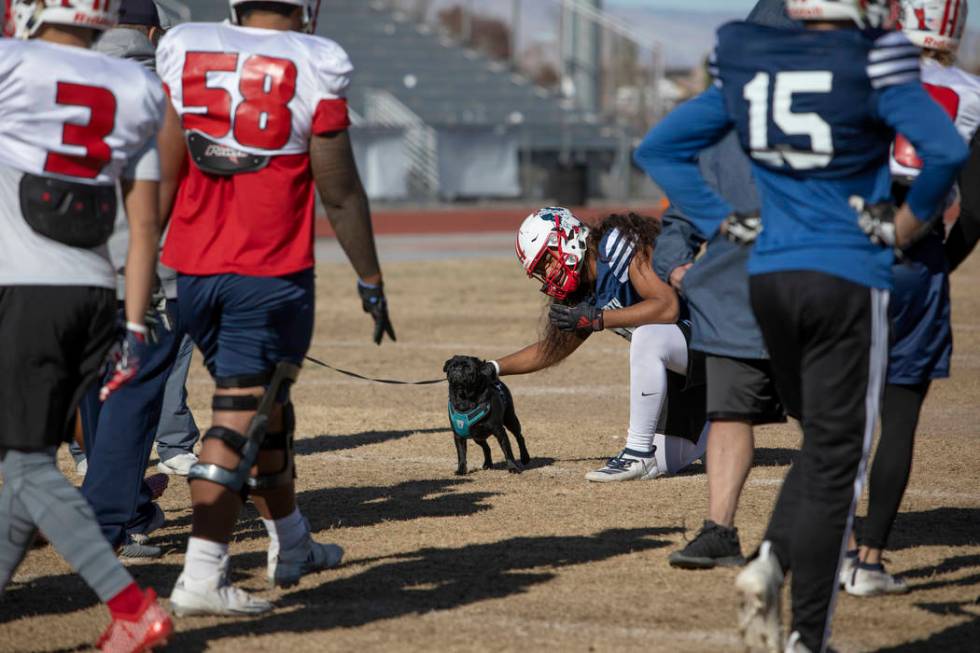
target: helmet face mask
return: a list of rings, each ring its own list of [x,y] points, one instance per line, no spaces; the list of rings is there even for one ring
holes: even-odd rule
[[[281,4],[303,8],[303,32],[312,33],[315,31],[317,19],[319,12],[321,0],[272,0]],[[230,18],[232,24],[239,24],[238,9],[239,6],[255,0],[229,0]]]
[[[5,33],[12,30],[15,37],[25,39],[30,38],[35,35],[42,25],[47,24],[83,27],[101,31],[112,28],[117,23],[120,0],[12,0],[12,5],[6,18]]]
[[[862,28],[894,29],[899,13],[899,0],[786,0],[787,15],[794,20],[807,21],[841,21],[850,20]]]
[[[547,207],[528,216],[522,224],[517,235],[516,250],[518,258],[527,274],[543,283],[542,292],[558,300],[566,299],[579,288],[580,273],[586,257],[589,229],[568,210],[560,207]]]
[[[966,0],[901,0],[900,28],[913,43],[919,47],[947,52],[955,52],[958,48],[967,22],[968,6]]]

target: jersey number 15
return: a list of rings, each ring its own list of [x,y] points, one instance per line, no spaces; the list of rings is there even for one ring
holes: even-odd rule
[[[799,93],[830,93],[833,85],[833,73],[826,71],[788,71],[775,74],[775,86],[770,103],[771,75],[761,71],[743,88],[743,98],[750,103],[748,124],[751,154],[753,158],[775,166],[787,165],[797,171],[825,167],[832,161],[834,152],[831,126],[818,113],[796,113],[792,111],[793,95]],[[769,142],[769,124],[770,112],[775,125],[787,136],[808,136],[810,140],[810,151],[781,147],[772,148]]]
[[[292,115],[288,105],[296,94],[297,66],[290,60],[259,55],[250,55],[245,61],[239,77],[239,89],[242,99],[232,112],[232,95],[224,88],[209,86],[207,80],[209,73],[233,73],[238,69],[239,53],[187,52],[182,77],[183,103],[185,109],[203,108],[207,111],[199,113],[183,112],[183,127],[187,130],[195,130],[216,138],[226,137],[232,129],[235,140],[243,146],[272,150],[284,147],[289,142],[292,126]]]

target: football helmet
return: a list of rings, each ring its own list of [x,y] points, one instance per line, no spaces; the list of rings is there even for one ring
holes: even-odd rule
[[[954,52],[958,49],[967,21],[968,7],[966,0],[902,0],[901,4],[900,27],[910,40],[919,47],[943,51]]]
[[[585,260],[589,229],[567,209],[559,207],[548,207],[537,211],[526,218],[519,229],[516,241],[517,257],[528,276],[543,281],[542,292],[556,299],[564,300],[579,287],[581,268]]]
[[[9,15],[5,17],[13,23],[14,36],[24,39],[32,37],[44,23],[85,27],[102,31],[112,28],[117,22],[120,4],[120,0],[12,0]]]
[[[895,27],[899,12],[899,0],[786,0],[787,13],[791,19],[806,21],[829,21],[852,20],[861,28],[872,28],[891,29]]]
[[[320,0],[272,0],[281,4],[303,7],[303,23],[304,31],[308,33],[313,33],[315,29],[320,7]],[[231,19],[232,24],[238,24],[238,16],[237,7],[253,0],[229,0]]]

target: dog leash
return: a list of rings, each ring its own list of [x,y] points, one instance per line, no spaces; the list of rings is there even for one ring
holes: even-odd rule
[[[384,384],[397,385],[431,385],[446,382],[446,378],[418,381],[409,381],[373,378],[335,367],[327,363],[307,355],[306,360],[324,368],[329,369],[347,376],[371,382]]]

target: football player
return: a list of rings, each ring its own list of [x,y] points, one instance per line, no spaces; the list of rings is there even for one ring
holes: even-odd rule
[[[21,39],[0,39],[0,328],[0,370],[0,469],[4,480],[0,496],[0,589],[6,586],[39,529],[109,608],[113,620],[97,645],[107,651],[145,651],[165,642],[173,626],[151,590],[141,591],[104,538],[85,499],[56,468],[57,446],[71,437],[77,401],[96,377],[115,336],[115,276],[106,245],[115,221],[119,181],[131,231],[126,273],[126,335],[114,374],[102,392],[104,397],[134,375],[148,347],[144,316],[149,299],[160,232],[158,208],[159,159],[155,142],[166,101],[158,79],[138,65],[88,50],[97,35],[117,22],[117,0],[15,0],[9,8],[15,34]]]
[[[913,442],[921,407],[933,379],[948,378],[952,348],[951,308],[942,215],[936,215],[933,228],[894,265],[894,287],[890,296],[891,340],[887,377],[882,402],[881,442],[877,450],[869,478],[869,504],[867,517],[862,526],[860,557],[853,534],[841,578],[848,593],[861,596],[908,592],[907,583],[888,574],[882,565],[882,551],[886,544],[911,473]],[[902,2],[901,26],[908,39],[922,48],[922,80],[930,95],[951,117],[966,143],[974,139],[980,119],[980,79],[954,66],[956,51],[966,24],[968,7],[966,0],[906,0]],[[891,165],[896,197],[904,196],[923,165],[907,138],[900,135],[893,149]]]
[[[528,216],[519,229],[516,244],[517,256],[527,275],[543,282],[542,291],[551,298],[548,329],[541,340],[491,363],[499,375],[528,374],[555,365],[573,353],[594,332],[608,329],[630,342],[630,417],[625,447],[600,468],[586,473],[586,479],[595,483],[653,479],[663,475],[676,473],[704,454],[703,384],[683,392],[689,367],[687,340],[690,324],[681,318],[681,307],[676,293],[654,275],[651,257],[660,226],[655,220],[634,214],[608,216],[589,228],[565,208],[547,207]],[[661,421],[669,394],[671,423]],[[679,381],[668,394],[668,379],[673,375]]]
[[[777,389],[788,413],[799,418],[803,428],[802,453],[787,475],[758,554],[737,577],[741,634],[749,650],[782,651],[779,599],[785,573],[792,569],[792,627],[786,650],[823,651],[827,645],[838,574],[878,410],[887,355],[887,305],[894,246],[907,247],[925,232],[967,155],[967,148],[947,115],[922,87],[917,49],[900,32],[884,31],[897,15],[898,3],[887,0],[787,0],[788,16],[805,22],[802,29],[779,29],[736,21],[720,28],[713,64],[714,87],[674,111],[648,135],[635,156],[685,214],[704,223],[703,233],[712,233],[735,212],[705,183],[697,168],[696,155],[735,126],[743,148],[750,154],[762,202],[762,228],[749,260],[750,298],[769,353]],[[890,204],[889,151],[897,130],[911,140],[924,164],[901,207]]]
[[[186,23],[171,30],[159,43],[156,69],[166,85],[176,117],[160,140],[165,176],[177,179],[163,262],[178,271],[178,312],[216,383],[212,426],[204,436],[199,462],[189,472],[194,515],[184,568],[170,596],[175,614],[249,615],[269,611],[271,604],[229,584],[228,543],[244,499],[250,495],[269,533],[267,579],[277,586],[292,586],[306,573],[339,565],[343,552],[339,545],[315,543],[295,501],[293,447],[295,417],[288,393],[310,344],[314,320],[314,199],[318,189],[338,238],[359,277],[358,288],[364,309],[374,317],[374,340],[379,344],[386,333],[393,339],[366,198],[352,155],[345,93],[353,70],[345,51],[333,41],[312,34],[319,3],[314,0],[230,1],[231,23]]]

